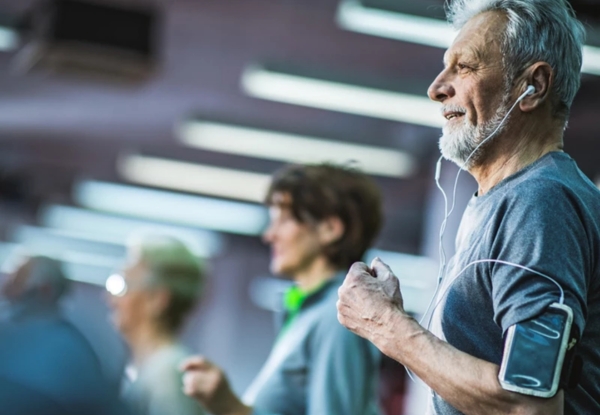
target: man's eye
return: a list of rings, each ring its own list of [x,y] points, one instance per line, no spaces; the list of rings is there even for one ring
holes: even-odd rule
[[[464,72],[468,72],[473,70],[474,69],[470,66],[466,64],[462,63],[458,63],[457,66],[459,70],[459,71]]]

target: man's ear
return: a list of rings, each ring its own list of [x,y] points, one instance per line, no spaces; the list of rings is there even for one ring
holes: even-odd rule
[[[554,80],[554,71],[548,63],[544,62],[537,62],[527,69],[525,77],[525,87],[522,92],[524,92],[528,85],[533,85],[535,89],[533,93],[526,96],[519,104],[521,111],[526,112],[530,112],[543,105],[549,100],[551,90]]]
[[[332,216],[319,222],[317,226],[317,230],[319,241],[322,246],[327,246],[339,240],[343,235],[345,230],[345,226],[340,218],[336,216]]]

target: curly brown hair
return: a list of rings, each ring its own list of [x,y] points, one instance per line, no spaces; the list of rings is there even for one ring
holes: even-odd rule
[[[341,238],[326,247],[324,253],[330,262],[339,269],[346,269],[355,262],[361,260],[368,247],[372,244],[383,223],[381,192],[373,180],[368,176],[355,168],[330,164],[319,164],[317,165],[288,165],[275,173],[265,199],[267,205],[275,205],[274,194],[289,194],[291,201],[289,207],[296,220],[302,223],[317,222],[332,217],[338,217],[344,225],[344,232]]]

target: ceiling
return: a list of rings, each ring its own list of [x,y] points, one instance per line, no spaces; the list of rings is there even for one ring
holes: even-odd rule
[[[424,91],[440,70],[443,53],[441,49],[369,36],[342,30],[334,22],[337,0],[200,0],[170,0],[161,2],[165,18],[160,44],[160,65],[154,76],[144,83],[128,84],[39,72],[14,74],[11,65],[14,53],[0,53],[0,204],[3,228],[17,221],[35,223],[36,209],[48,201],[72,204],[71,189],[74,181],[83,177],[120,182],[115,165],[118,155],[129,152],[271,174],[281,163],[220,153],[184,148],[175,138],[174,129],[178,122],[189,116],[350,142],[402,149],[414,155],[420,164],[416,175],[406,179],[377,178],[385,194],[386,225],[378,244],[381,248],[416,253],[421,249],[425,202],[430,191],[439,132],[432,128],[245,97],[239,86],[241,72],[249,63],[272,63],[336,74],[353,79],[402,81]],[[590,178],[600,177],[598,127],[600,77],[586,75],[573,108],[571,121],[565,140],[567,149]],[[11,16],[22,14],[33,2],[24,0],[0,0],[0,13]],[[589,12],[591,2],[579,1],[574,4]],[[428,0],[441,7],[442,1]]]

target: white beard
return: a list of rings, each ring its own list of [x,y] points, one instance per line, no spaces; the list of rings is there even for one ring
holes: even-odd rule
[[[443,134],[439,142],[439,146],[442,156],[446,159],[453,162],[463,169],[468,170],[480,161],[484,150],[493,140],[492,135],[497,136],[502,133],[506,126],[506,122],[502,123],[508,111],[508,107],[504,98],[503,101],[494,115],[490,120],[477,126],[472,125],[466,117],[466,110],[462,108],[452,106],[452,109],[463,113],[463,119],[460,124],[450,127],[446,124],[442,130]],[[480,146],[478,145],[487,139],[486,143]],[[449,107],[443,107],[443,111],[447,111]]]

